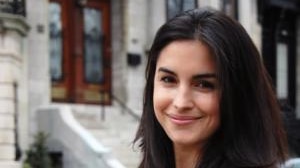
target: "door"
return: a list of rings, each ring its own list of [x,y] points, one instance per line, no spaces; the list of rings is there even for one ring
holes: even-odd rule
[[[50,17],[50,22],[49,26],[50,34],[50,68],[52,85],[52,100],[59,102],[81,103],[94,104],[111,104],[111,56],[110,23],[110,6],[109,1],[103,0],[78,1],[72,0],[65,1],[61,0],[51,0],[49,5]],[[56,27],[61,27],[58,32]]]

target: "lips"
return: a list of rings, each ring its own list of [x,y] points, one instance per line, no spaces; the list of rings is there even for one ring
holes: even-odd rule
[[[203,118],[200,116],[184,116],[174,115],[168,114],[168,116],[172,122],[178,125],[185,125],[190,124],[196,121],[197,120]]]

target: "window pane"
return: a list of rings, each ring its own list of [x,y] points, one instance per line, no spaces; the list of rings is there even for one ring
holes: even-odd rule
[[[102,44],[102,28],[101,30],[102,24],[102,19],[101,21],[102,16],[101,11],[91,8],[85,8],[84,11],[84,67],[85,73],[84,71],[86,83],[87,82],[92,83],[99,83],[103,81],[103,61],[102,63],[103,58],[102,51],[103,51]]]
[[[237,9],[238,11],[237,6],[238,0],[223,0],[222,3],[222,8],[223,12],[227,14],[229,16],[235,19],[238,19],[238,13]]]
[[[168,19],[170,19],[175,16],[175,15],[181,11],[180,8],[180,6],[181,0],[167,0],[167,7]]]
[[[276,89],[277,93],[279,99],[287,99],[288,97],[288,53],[287,44],[281,43],[277,43],[276,53],[277,71],[276,73],[277,85]]]
[[[61,13],[61,8],[60,4],[53,2],[51,2],[49,6],[49,18],[50,44],[49,48],[50,60],[50,67],[51,79],[54,80],[58,80],[62,79],[62,47],[63,49],[62,42],[62,32]]]
[[[198,7],[197,6],[196,0],[167,0],[167,15],[168,19],[170,19],[176,15],[177,14],[184,11],[191,9]]]
[[[194,0],[184,0],[183,3],[183,10],[186,11],[187,10],[196,8],[196,1]]]

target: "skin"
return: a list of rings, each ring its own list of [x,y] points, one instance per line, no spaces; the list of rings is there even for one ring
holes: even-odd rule
[[[208,140],[212,134],[216,131],[220,124],[219,105],[219,92],[218,81],[216,77],[216,67],[214,59],[207,46],[199,41],[193,40],[186,40],[172,42],[163,49],[160,54],[158,60],[155,74],[153,99],[155,115],[157,119],[170,139],[172,140],[175,154],[176,168],[190,168],[195,167],[196,162],[199,157],[201,158],[201,148]]]

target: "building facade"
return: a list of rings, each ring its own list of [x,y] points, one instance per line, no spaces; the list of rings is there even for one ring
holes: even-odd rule
[[[289,107],[294,119],[300,116],[300,2],[296,0],[159,0],[28,0],[2,0],[0,4],[0,67],[0,147],[0,167],[19,167],[25,151],[32,140],[32,136],[38,131],[36,112],[37,108],[54,104],[64,104],[73,108],[88,109],[92,106],[97,108],[113,106],[115,101],[121,101],[137,115],[141,114],[142,108],[144,77],[144,72],[147,55],[156,31],[167,19],[184,10],[201,7],[211,7],[223,11],[240,22],[247,31],[262,54],[262,58],[271,77],[272,77],[278,98],[284,107]]]

